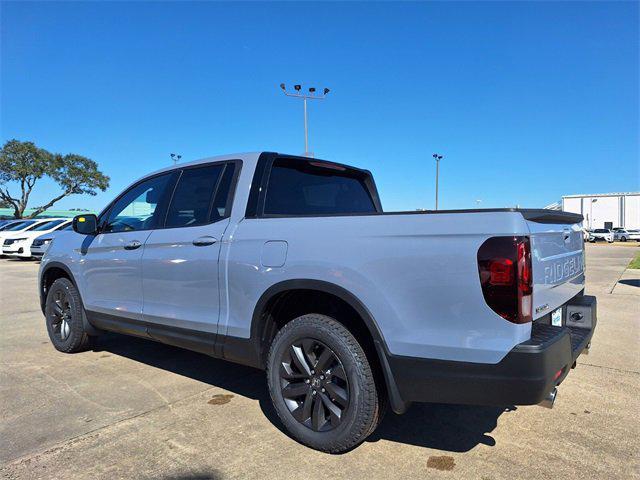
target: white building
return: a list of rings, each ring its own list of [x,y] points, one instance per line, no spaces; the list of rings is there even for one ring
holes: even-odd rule
[[[568,195],[562,197],[562,211],[582,214],[584,218],[583,226],[590,229],[622,227],[628,229],[640,229],[640,192],[633,192],[629,193],[618,193],[583,195]]]

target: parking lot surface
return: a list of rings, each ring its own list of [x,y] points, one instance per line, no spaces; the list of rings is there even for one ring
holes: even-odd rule
[[[416,404],[403,417],[388,413],[378,430],[362,445],[343,455],[332,456],[311,450],[286,437],[271,409],[263,372],[149,341],[111,334],[100,337],[92,351],[71,355],[60,354],[49,343],[38,301],[36,286],[37,263],[0,258],[0,474],[9,479],[116,478],[212,479],[381,478],[565,479],[640,478],[640,354],[640,270],[624,270],[634,254],[640,250],[637,246],[587,245],[587,293],[598,296],[598,324],[590,354],[579,357],[578,366],[559,388],[558,400],[552,411],[535,406],[502,408]]]

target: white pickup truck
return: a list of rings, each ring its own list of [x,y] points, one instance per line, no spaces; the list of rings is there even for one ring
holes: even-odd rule
[[[553,405],[557,389],[591,341],[596,322],[596,298],[584,295],[584,246],[579,215],[547,210],[499,209],[384,213],[371,172],[328,161],[265,152],[210,158],[161,170],[134,182],[98,215],[80,215],[73,220],[74,232],[59,232],[41,262],[39,288],[49,336],[57,349],[70,353],[89,347],[91,339],[105,329],[164,342],[266,370],[267,383],[276,412],[291,435],[304,444],[323,451],[342,452],[358,444],[375,429],[388,405],[400,414],[414,401],[491,405]]]

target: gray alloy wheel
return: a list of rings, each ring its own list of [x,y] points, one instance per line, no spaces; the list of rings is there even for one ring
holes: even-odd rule
[[[303,338],[292,343],[284,353],[280,366],[280,374],[281,390],[286,406],[297,421],[314,431],[327,431],[338,427],[349,404],[349,383],[342,363],[335,353],[323,343],[311,338]]]
[[[71,331],[70,327],[71,309],[67,292],[63,289],[59,289],[54,292],[52,319],[52,326],[54,334],[59,337],[61,341],[65,341],[69,336]]]
[[[45,307],[45,317],[47,329],[51,342],[57,350],[67,353],[73,353],[87,349],[90,343],[90,337],[85,331],[83,320],[83,307],[78,291],[72,282],[66,278],[58,278],[48,289]]]
[[[378,425],[384,403],[380,399],[371,364],[357,338],[340,322],[326,315],[311,313],[295,318],[281,328],[272,342],[267,359],[267,379],[271,398],[277,414],[289,434],[299,442],[318,450],[333,453],[345,452],[362,442]]]

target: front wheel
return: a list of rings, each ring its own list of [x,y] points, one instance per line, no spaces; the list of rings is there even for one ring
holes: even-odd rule
[[[277,414],[288,431],[296,440],[315,449],[332,453],[343,452],[361,443],[376,428],[380,414],[380,405],[373,372],[369,362],[361,346],[351,332],[333,318],[318,314],[307,314],[292,320],[279,331],[271,346],[267,363],[267,376],[270,395]]]
[[[620,240],[623,242],[627,242],[627,237],[622,236]]]
[[[83,323],[83,309],[79,293],[71,281],[66,278],[60,278],[55,280],[49,289],[46,300],[45,311],[46,325],[50,340],[57,350],[67,353],[73,353],[86,350],[90,343],[90,337],[85,331]]]

